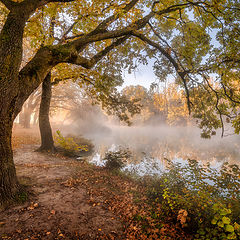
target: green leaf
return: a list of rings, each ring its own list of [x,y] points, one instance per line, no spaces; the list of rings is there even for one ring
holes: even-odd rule
[[[231,210],[226,208],[224,208],[220,211],[220,215],[223,216],[224,216],[231,213]]]
[[[237,237],[235,233],[234,232],[232,233],[227,235],[227,239],[236,239]]]
[[[212,219],[211,223],[214,225],[217,224],[217,220],[216,219]]]
[[[219,209],[219,205],[218,204],[214,204],[212,208],[213,208],[214,211],[217,211]]]
[[[222,219],[222,222],[225,224],[230,224],[231,221],[230,218],[224,216]]]
[[[224,223],[221,221],[220,220],[217,224],[218,226],[223,228],[224,227]]]
[[[205,235],[207,233],[202,229],[201,229],[197,232],[201,235]]]
[[[234,232],[234,227],[231,225],[226,225],[225,230],[228,232]]]
[[[236,231],[240,231],[240,225],[239,224],[235,222],[234,224],[234,228]]]

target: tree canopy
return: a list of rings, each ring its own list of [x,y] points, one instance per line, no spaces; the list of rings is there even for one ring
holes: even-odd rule
[[[207,95],[211,91],[211,106],[214,106],[211,116],[204,114],[195,114],[194,116],[200,118],[199,122],[205,134],[209,135],[213,128],[223,127],[224,116],[228,116],[238,133],[237,116],[233,109],[238,102],[238,92],[231,86],[237,77],[238,69],[236,55],[238,44],[236,32],[239,31],[238,21],[239,1],[224,1],[104,1],[82,2],[70,1],[44,4],[31,15],[26,24],[24,36],[31,44],[35,51],[36,61],[47,52],[54,54],[54,62],[51,67],[55,67],[62,77],[69,78],[81,79],[82,84],[87,84],[90,89],[90,93],[97,96],[98,100],[110,102],[108,97],[113,88],[122,83],[122,71],[128,68],[130,72],[136,68],[139,63],[147,64],[149,58],[154,59],[154,72],[161,82],[170,76],[176,79],[186,93],[189,111],[199,110],[200,106],[192,104],[199,94],[194,94],[202,87]],[[210,77],[214,77],[214,82],[219,83],[217,88],[208,85]],[[69,62],[79,66],[77,67],[69,66]],[[214,119],[214,124],[205,118]]]

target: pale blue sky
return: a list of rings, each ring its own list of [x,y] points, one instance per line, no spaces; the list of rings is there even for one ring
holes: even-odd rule
[[[127,71],[123,74],[124,82],[123,86],[119,88],[121,89],[127,86],[132,85],[141,85],[149,89],[150,86],[152,82],[153,82],[156,80],[156,76],[154,74],[152,66],[153,64],[150,60],[148,64],[149,65],[139,65],[137,70],[134,73],[130,74],[129,75]]]

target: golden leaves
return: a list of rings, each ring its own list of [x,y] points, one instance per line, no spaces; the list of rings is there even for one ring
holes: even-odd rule
[[[5,222],[0,222],[0,226],[1,228],[4,224],[5,226]]]
[[[181,208],[178,212],[177,220],[180,221],[181,225],[184,227],[187,221],[188,212],[186,210],[182,209]]]
[[[50,213],[53,215],[55,215],[56,211],[55,210],[51,210]]]
[[[39,207],[39,204],[37,203],[31,202],[30,206],[26,208],[28,209],[26,210],[33,210],[38,207]]]
[[[113,174],[106,170],[95,166],[83,165],[75,179],[69,179],[68,183],[65,183],[65,186],[72,187],[79,185],[85,186],[89,195],[89,201],[90,206],[95,208],[99,206],[114,213],[116,217],[112,217],[111,220],[120,219],[124,223],[125,227],[124,229],[125,239],[162,239],[169,234],[172,236],[172,240],[176,236],[180,236],[182,233],[180,229],[171,229],[175,227],[161,222],[159,216],[155,219],[152,217],[151,208],[146,199],[146,189],[136,182],[118,175]],[[100,227],[96,229],[104,238],[102,239],[114,239],[119,233],[112,233],[106,236],[104,233],[104,229]],[[160,213],[162,207],[159,205],[156,210]]]

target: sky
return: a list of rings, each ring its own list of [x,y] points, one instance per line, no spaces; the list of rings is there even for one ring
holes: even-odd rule
[[[119,88],[120,90],[127,86],[134,85],[141,85],[149,89],[150,85],[156,80],[156,77],[153,71],[153,67],[152,69],[153,63],[150,61],[148,61],[148,65],[139,64],[141,65],[139,65],[137,70],[133,73],[129,74],[127,71],[123,74],[124,84]]]
[[[123,75],[124,82],[122,86],[117,89],[122,90],[124,87],[132,85],[141,85],[149,89],[150,85],[157,79],[153,71],[153,61],[149,60],[148,61],[148,65],[139,64],[141,65],[139,65],[137,70],[134,73],[130,74],[126,71]],[[220,45],[218,41],[216,39],[217,30],[212,29],[210,33],[211,39],[211,44],[215,47],[219,47]],[[204,58],[203,61],[207,59],[205,58]]]

